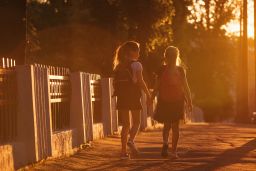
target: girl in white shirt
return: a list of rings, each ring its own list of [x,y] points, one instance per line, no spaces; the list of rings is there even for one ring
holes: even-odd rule
[[[114,95],[117,96],[117,109],[121,118],[122,125],[121,140],[122,145],[121,154],[121,159],[125,159],[129,158],[129,154],[127,152],[127,145],[130,147],[132,152],[136,154],[138,150],[135,145],[134,140],[136,136],[140,126],[141,110],[142,109],[141,102],[141,89],[145,92],[148,100],[151,100],[151,96],[142,75],[143,68],[140,62],[138,61],[139,57],[139,43],[132,41],[127,41],[117,48],[114,61],[114,86],[113,84],[115,90]],[[132,127],[130,130],[130,116],[129,111],[132,115]],[[130,136],[128,141],[128,135]]]

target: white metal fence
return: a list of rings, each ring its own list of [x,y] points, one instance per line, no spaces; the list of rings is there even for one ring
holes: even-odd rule
[[[3,158],[14,159],[15,169],[30,163],[36,162],[51,156],[55,157],[67,154],[75,147],[93,140],[107,136],[112,134],[118,130],[118,116],[115,107],[116,99],[112,97],[113,91],[112,82],[112,78],[101,78],[100,75],[78,72],[72,73],[66,68],[61,68],[36,64],[32,65],[20,66],[13,67],[15,63],[12,59],[5,60],[0,69],[0,155],[0,162]],[[6,145],[14,147],[7,157],[5,151],[1,151]],[[145,115],[142,127],[144,129],[147,122],[147,117]],[[142,113],[147,115],[146,110]],[[6,162],[5,166],[11,162]]]
[[[6,58],[2,58],[0,69],[0,143],[3,143],[11,141],[16,137],[17,133],[17,123],[16,125],[17,119],[17,113],[16,88],[16,77],[14,68],[15,64],[15,61],[11,59]]]
[[[69,127],[70,119],[70,82],[69,73],[70,75],[69,69],[65,68],[53,67],[48,67],[49,71],[50,97],[51,108],[52,118],[53,131],[64,129]]]
[[[94,123],[101,123],[102,121],[102,112],[101,108],[102,104],[102,92],[100,76],[95,74],[91,74],[90,77],[90,87],[91,95],[92,107],[93,119]]]

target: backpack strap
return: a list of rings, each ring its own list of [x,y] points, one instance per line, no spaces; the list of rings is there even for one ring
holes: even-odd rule
[[[182,79],[186,78],[185,77],[185,71],[183,67],[179,66],[178,65],[177,69]],[[165,70],[167,69],[167,66],[166,65],[162,65],[159,70],[157,74],[158,76],[158,78],[160,78]]]

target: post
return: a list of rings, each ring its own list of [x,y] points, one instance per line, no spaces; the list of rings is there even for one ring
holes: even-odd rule
[[[254,90],[255,92],[254,97],[255,95],[254,100],[254,106],[255,106],[254,110],[256,111],[256,4],[255,0],[254,1],[254,61],[255,67],[254,65],[255,69],[255,90]]]
[[[86,73],[82,73],[82,83],[83,93],[84,99],[83,104],[85,111],[85,127],[87,142],[93,140],[93,120],[92,107],[92,103],[90,87],[90,74]]]
[[[86,129],[85,123],[86,125],[85,116],[85,107],[87,107],[83,105],[85,100],[84,97],[85,93],[83,88],[82,79],[82,73],[80,72],[75,72],[77,73],[72,73],[70,78],[71,84],[71,95],[70,122],[71,129],[73,129],[75,130],[75,134],[76,136],[72,138],[73,142],[73,145],[77,145],[86,143],[87,141],[86,132],[85,127]],[[77,140],[77,142],[74,141]]]
[[[113,133],[112,120],[112,100],[111,87],[111,83],[110,78],[103,78],[101,79],[102,95],[102,114],[104,134],[105,136],[114,134]]]
[[[238,84],[239,88],[238,97],[238,110],[236,118],[237,123],[238,122],[248,122],[249,120],[248,101],[248,40],[247,27],[248,21],[247,16],[248,18],[247,9],[247,0],[243,0],[243,31],[242,46],[241,65],[239,69],[239,80]]]
[[[118,112],[116,108],[116,96],[113,96],[114,92],[113,83],[113,78],[111,78],[110,81],[110,90],[111,100],[112,118],[112,126],[113,132],[117,132],[119,131],[118,116]]]
[[[35,109],[34,114],[36,123],[35,127],[37,132],[36,133],[37,137],[36,141],[38,146],[38,160],[41,160],[46,158],[52,155],[52,148],[51,144],[52,140],[52,122],[51,117],[50,96],[50,91],[49,84],[48,69],[44,68],[40,66],[32,66],[33,78],[33,82],[34,90],[33,88],[34,97],[34,101]]]
[[[142,105],[141,118],[141,130],[145,130],[147,127],[147,118],[148,120],[147,112],[148,114],[147,104],[146,99],[147,101],[146,96],[146,95],[143,91],[142,93],[142,96],[141,101]]]
[[[18,94],[17,98],[18,102],[17,119],[17,136],[17,146],[14,152],[15,158],[16,159],[15,164],[16,168],[23,165],[39,161],[51,155],[51,122],[49,100],[49,94],[48,75],[46,69],[38,68],[34,66],[29,65],[29,66],[16,66],[17,78],[17,84]]]
[[[17,71],[17,90],[18,88],[17,94],[18,92],[17,99],[18,103],[17,118],[17,141],[21,143],[23,148],[18,148],[18,152],[14,154],[16,158],[20,161],[16,161],[15,164],[16,166],[20,166],[37,161],[38,158],[37,153],[36,137],[35,122],[35,118],[34,113],[35,109],[34,100],[34,92],[33,77],[34,75],[32,71],[32,66],[17,66],[16,73]]]

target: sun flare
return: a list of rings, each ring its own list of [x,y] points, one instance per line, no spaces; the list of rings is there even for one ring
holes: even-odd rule
[[[248,3],[248,37],[249,37],[253,38],[254,36],[254,4],[253,0],[249,0]],[[240,26],[239,19],[240,13],[241,12],[237,11],[236,20],[233,20],[225,26],[226,31],[227,29],[227,34],[230,35],[236,35],[238,36],[240,32]]]

